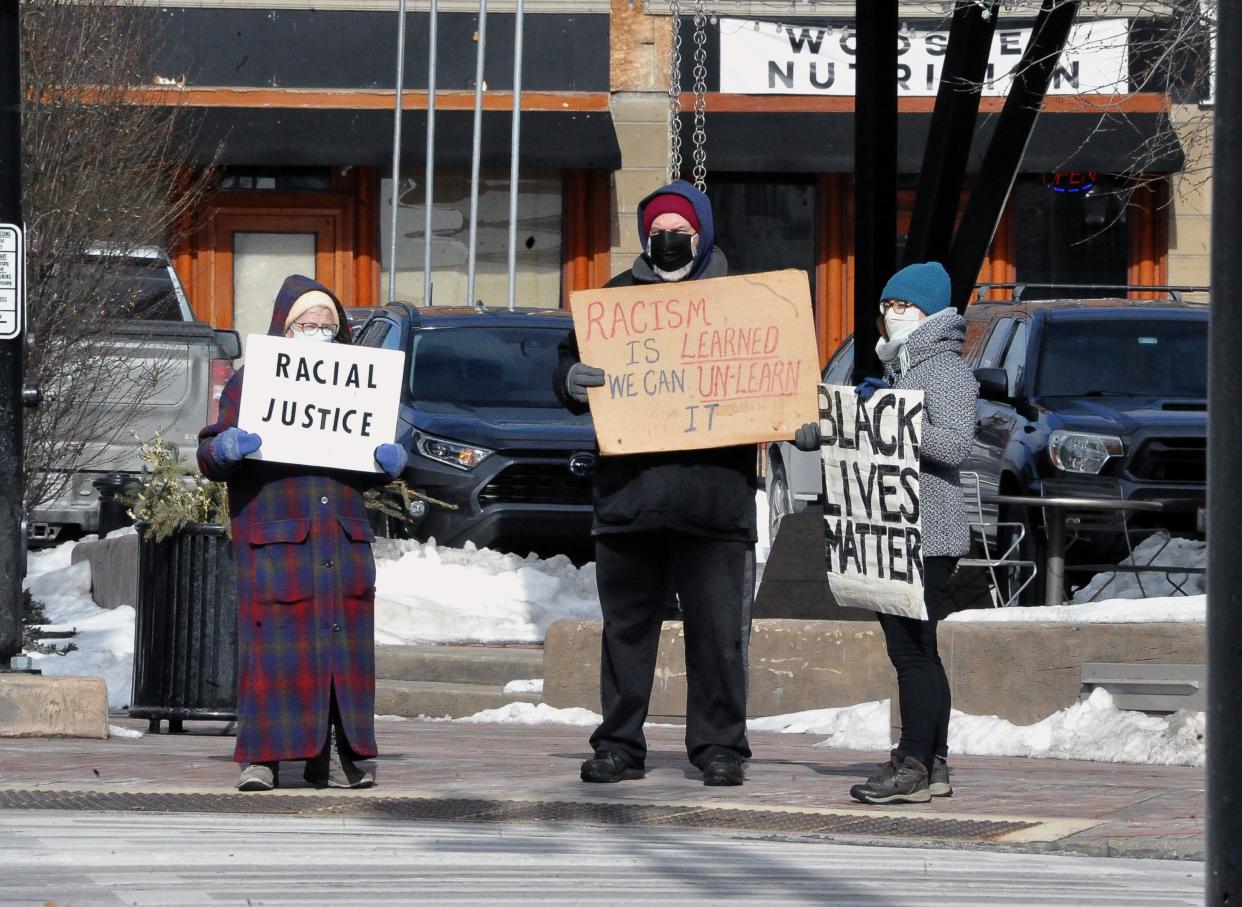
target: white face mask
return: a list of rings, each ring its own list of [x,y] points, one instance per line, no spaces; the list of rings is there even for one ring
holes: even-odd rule
[[[320,332],[310,334],[293,331],[292,335],[294,339],[298,339],[307,342],[333,342],[335,339],[335,334],[329,335],[325,335]]]
[[[909,306],[903,312],[899,313],[891,309],[884,314],[884,320],[885,330],[890,340],[909,332],[913,326],[918,324],[922,317],[922,313],[916,306]]]

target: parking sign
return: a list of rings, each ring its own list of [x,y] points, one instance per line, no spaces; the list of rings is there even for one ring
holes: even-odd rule
[[[24,249],[23,234],[20,227],[12,224],[0,224],[0,339],[9,340],[18,338],[22,333],[24,317]]]

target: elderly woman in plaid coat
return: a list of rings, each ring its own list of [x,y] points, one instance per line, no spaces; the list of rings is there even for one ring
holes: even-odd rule
[[[373,616],[375,568],[371,547],[374,537],[364,505],[363,490],[402,474],[407,453],[397,444],[379,444],[374,457],[386,475],[373,474],[244,459],[261,446],[261,438],[236,427],[243,377],[239,370],[223,391],[218,421],[199,432],[198,464],[206,477],[227,482],[237,578],[239,656],[238,729],[234,760],[243,764],[240,790],[270,790],[278,785],[280,760],[306,760],[304,778],[313,784],[349,788],[370,786],[373,777],[354,764],[354,758],[375,757]],[[305,341],[349,343],[349,330],[341,304],[323,285],[296,274],[288,278],[277,295],[269,334]]]

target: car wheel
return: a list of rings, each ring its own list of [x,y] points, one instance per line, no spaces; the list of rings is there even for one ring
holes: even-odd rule
[[[1030,508],[1005,508],[1001,513],[1000,522],[1021,524],[1025,531],[1016,554],[1017,559],[1034,562],[1037,566],[1035,577],[1025,588],[1018,591],[1030,573],[1030,568],[1014,566],[997,568],[997,578],[1002,601],[1018,596],[1012,604],[1025,607],[1042,605],[1044,601],[1045,579],[1045,539],[1042,527],[1035,525]],[[1002,526],[998,534],[997,554],[1005,553],[1012,542],[1012,536],[1017,530]]]
[[[780,525],[783,519],[794,512],[794,508],[787,478],[783,466],[775,465],[768,483],[769,545],[774,545]]]

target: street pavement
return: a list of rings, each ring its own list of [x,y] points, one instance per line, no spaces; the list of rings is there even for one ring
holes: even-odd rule
[[[277,794],[236,794],[232,742],[221,724],[187,723],[189,733],[108,740],[0,740],[0,903],[327,903],[560,901],[719,900],[729,891],[756,903],[928,904],[1164,904],[1202,902],[1204,794],[1202,769],[993,757],[953,758],[955,796],[927,804],[869,808],[848,798],[849,785],[865,777],[885,754],[814,748],[814,735],[751,734],[754,756],[742,788],[706,788],[684,757],[681,728],[651,727],[647,778],[613,785],[586,785],[577,780],[578,762],[587,755],[588,728],[381,720],[375,787],[368,791],[315,791],[302,782],[300,765],[285,762]],[[146,723],[113,718],[114,723],[141,730]]]

